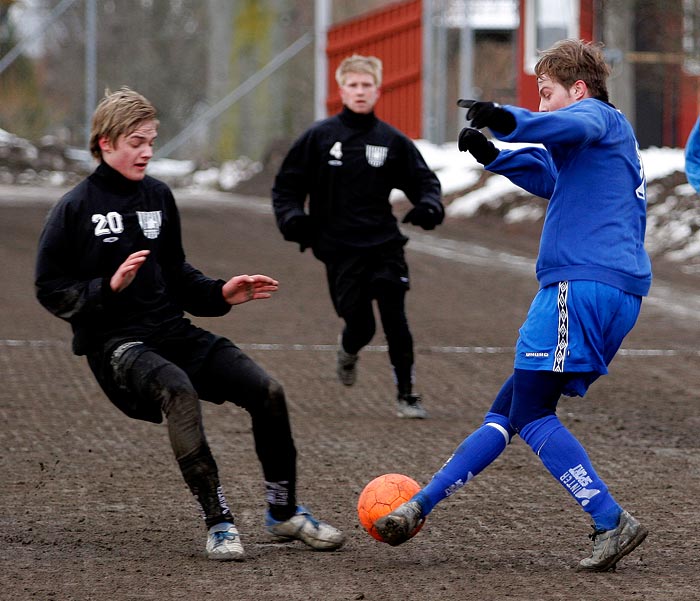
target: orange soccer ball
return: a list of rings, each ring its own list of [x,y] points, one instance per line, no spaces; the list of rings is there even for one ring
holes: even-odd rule
[[[379,476],[368,483],[360,494],[357,506],[359,521],[368,533],[378,541],[384,542],[374,526],[374,522],[409,500],[421,489],[420,485],[410,477],[401,474],[391,473]],[[422,528],[423,522],[411,533],[411,538]]]

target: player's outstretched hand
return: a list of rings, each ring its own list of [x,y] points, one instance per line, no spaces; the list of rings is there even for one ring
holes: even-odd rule
[[[509,112],[496,103],[464,99],[459,99],[456,104],[462,108],[467,108],[466,120],[471,122],[471,126],[475,128],[480,129],[487,127],[494,131],[505,135],[509,134],[515,129],[516,125],[515,117]]]
[[[120,292],[130,285],[134,279],[138,271],[145,261],[150,252],[149,250],[143,250],[130,254],[127,258],[118,268],[114,275],[110,278],[110,288],[116,293]]]
[[[239,275],[233,277],[224,284],[222,291],[224,298],[229,304],[234,305],[241,304],[252,300],[265,299],[270,298],[273,292],[278,291],[278,281],[264,275]]]
[[[469,128],[463,128],[459,135],[458,147],[461,152],[470,152],[475,159],[484,166],[494,161],[500,152],[491,141],[486,138],[486,136],[477,129]]]

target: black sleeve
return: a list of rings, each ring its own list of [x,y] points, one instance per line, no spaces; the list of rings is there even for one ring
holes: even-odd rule
[[[304,208],[312,176],[310,167],[315,164],[312,156],[313,152],[313,143],[311,129],[298,139],[293,145],[286,156],[276,176],[272,190],[272,203],[276,221],[280,231],[284,232],[285,227],[291,219],[305,214]]]
[[[224,280],[210,278],[185,261],[183,261],[171,281],[172,291],[181,307],[191,315],[209,317],[215,317],[227,314],[232,306],[224,299],[222,291]]]
[[[73,230],[75,221],[70,218],[67,201],[63,199],[50,212],[40,237],[35,268],[35,292],[40,303],[53,314],[67,321],[71,321],[102,312],[113,293],[109,285],[109,279],[101,277],[82,281],[75,275],[78,261],[69,242],[78,238],[80,233]]]
[[[407,138],[402,138],[402,153],[405,158],[405,172],[398,188],[402,190],[413,205],[424,203],[429,205],[437,210],[439,214],[444,216],[444,209],[441,199],[441,186],[439,180],[435,174],[428,166],[420,152],[413,142]]]
[[[179,305],[187,312],[193,315],[212,317],[225,315],[231,308],[224,298],[222,292],[222,288],[225,282],[219,279],[213,279],[205,275],[186,261],[182,244],[181,223],[179,213],[172,194],[168,188],[166,202],[169,223],[168,236],[165,241],[165,248],[162,252],[163,260],[163,267],[169,291]]]

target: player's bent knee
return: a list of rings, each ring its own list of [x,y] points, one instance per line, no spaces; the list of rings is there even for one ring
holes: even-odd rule
[[[488,412],[484,419],[483,425],[494,428],[502,434],[505,440],[506,445],[509,444],[516,432],[515,428],[511,424],[509,418],[500,414],[492,412]]]
[[[281,384],[272,378],[268,385],[267,400],[266,404],[269,414],[272,416],[287,415],[286,398],[284,390]]]
[[[519,433],[528,425],[543,418],[556,414],[555,410],[550,408],[542,408],[538,411],[526,411],[522,410],[518,411],[511,411],[510,417],[510,422],[517,433]]]
[[[148,391],[147,396],[158,402],[161,408],[167,416],[171,413],[172,407],[176,404],[180,405],[183,403],[198,403],[198,395],[187,375],[180,369],[173,365],[165,365],[150,373],[147,379],[148,383]]]

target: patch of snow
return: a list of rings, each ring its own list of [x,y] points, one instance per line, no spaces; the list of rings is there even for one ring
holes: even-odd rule
[[[526,221],[537,221],[543,217],[545,212],[544,207],[540,205],[521,205],[523,206],[518,206],[508,211],[504,217],[504,221],[507,223],[514,223]]]
[[[194,171],[195,165],[194,161],[166,159],[154,159],[149,162],[148,167],[148,174],[156,178],[181,177],[190,174]]]

